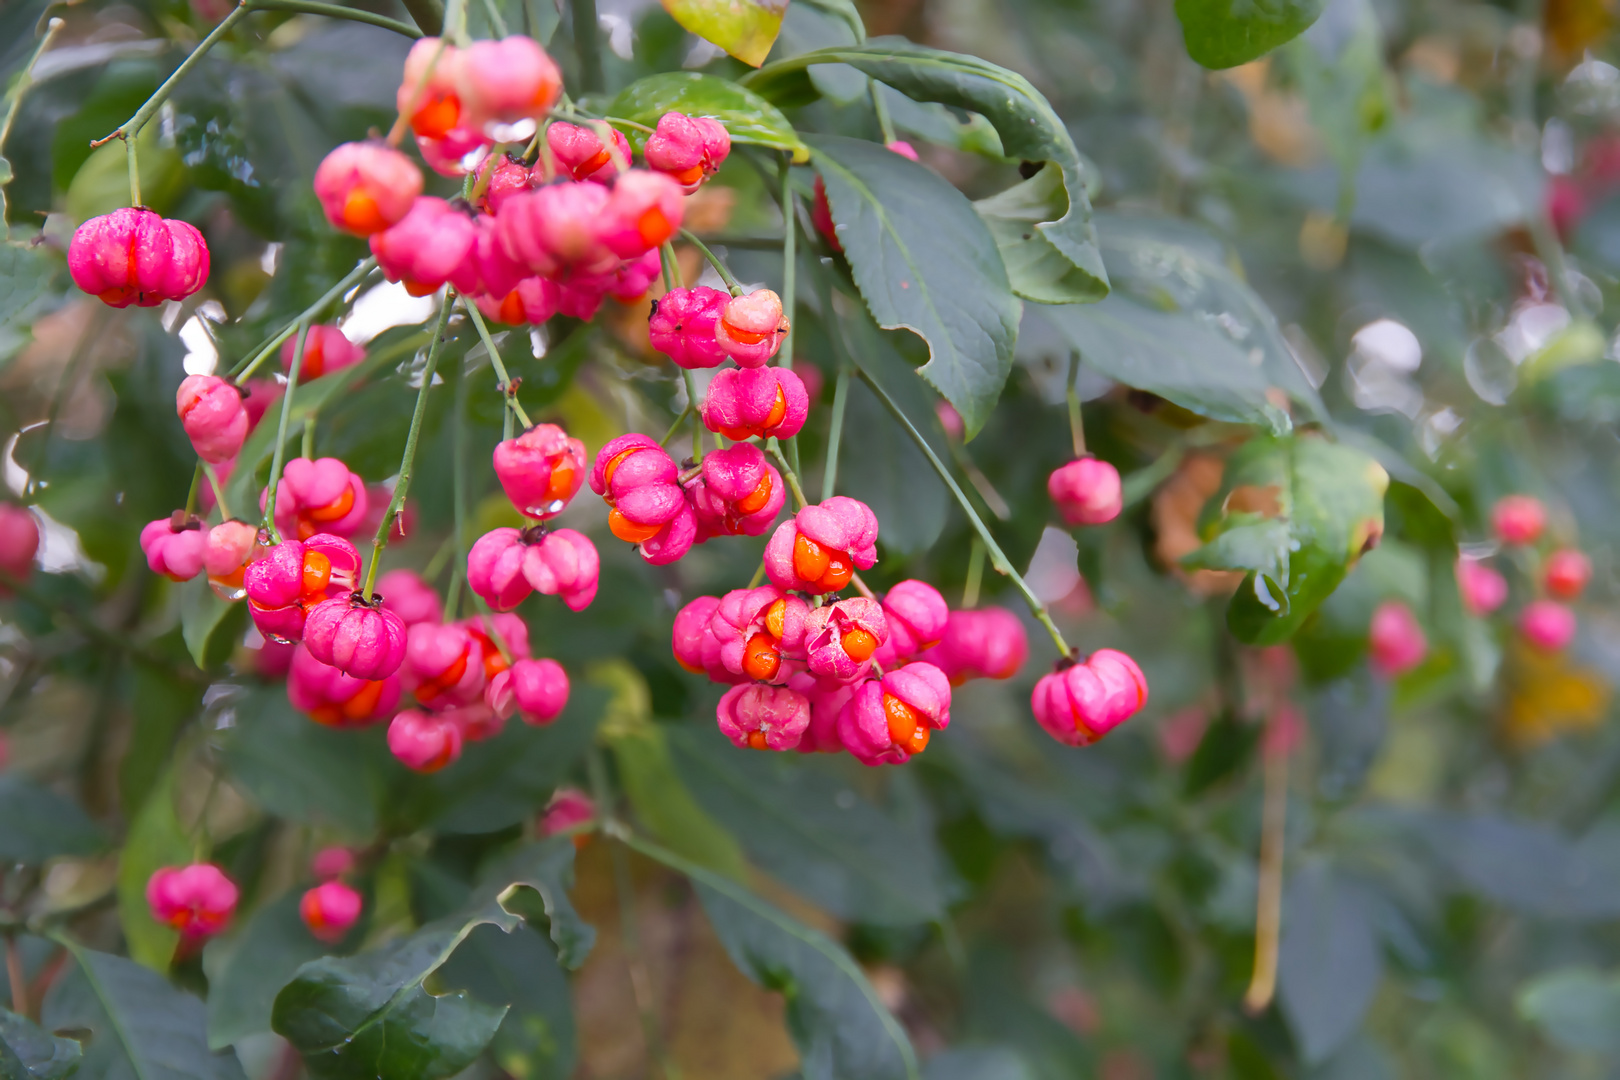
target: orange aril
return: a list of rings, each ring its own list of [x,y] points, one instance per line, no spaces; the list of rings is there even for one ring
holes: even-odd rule
[[[421,684],[415,691],[416,699],[423,704],[429,704],[448,688],[458,683],[465,673],[468,665],[468,652],[464,650],[458,658],[436,677]]]
[[[418,135],[432,139],[440,138],[456,127],[460,117],[460,102],[455,94],[434,94],[430,93],[411,118],[412,129]]]
[[[740,514],[752,514],[765,506],[772,495],[773,485],[770,472],[766,472],[754,490],[747,497],[734,503],[736,511]]]
[[[345,488],[340,496],[331,503],[324,506],[306,510],[305,514],[311,521],[323,523],[340,519],[348,514],[352,510],[355,498],[353,484]]]
[[[766,734],[761,731],[755,731],[748,734],[748,743],[751,748],[758,750],[762,750],[767,749]]]
[[[817,543],[801,533],[795,536],[793,552],[793,566],[795,574],[802,580],[813,583],[818,582],[827,571],[831,560],[831,555]]]
[[[781,423],[785,417],[787,406],[783,390],[778,385],[775,403],[762,426],[763,430],[758,433],[763,435],[764,430],[773,429]]]
[[[674,233],[675,229],[658,207],[654,206],[644,211],[637,222],[637,229],[643,241],[649,248],[659,246],[670,238]]]
[[[437,292],[442,283],[438,284],[425,283],[412,279],[405,279],[403,283],[409,295],[419,298],[428,296]]]
[[[876,650],[878,643],[876,637],[860,627],[854,627],[845,631],[841,638],[841,644],[844,651],[849,657],[859,663],[868,660]]]
[[[705,674],[705,669],[699,664],[692,664],[677,656],[676,659],[679,666],[691,673],[696,674]]]
[[[767,630],[772,637],[779,640],[783,637],[785,631],[786,599],[777,599],[768,608],[765,617],[765,625]]]
[[[919,754],[925,749],[929,742],[931,735],[931,729],[925,725],[919,725],[913,733],[909,741],[903,744],[910,754]]]
[[[318,551],[305,551],[304,556],[302,574],[302,593],[307,597],[323,594],[329,586],[331,578],[331,563],[329,557]]]
[[[576,483],[576,471],[572,461],[565,456],[553,465],[548,488],[548,494],[554,500],[567,500],[574,494]]]
[[[367,235],[387,229],[388,225],[375,198],[365,188],[357,187],[349,192],[345,199],[343,210],[341,215],[345,226],[352,232]]]
[[[701,163],[690,168],[667,174],[683,186],[694,184],[702,180],[705,174]]]
[[[775,331],[759,332],[739,328],[728,321],[724,322],[728,336],[740,343],[749,345],[758,344],[766,340]]]
[[[616,509],[610,511],[609,520],[610,532],[616,537],[629,543],[641,543],[657,535],[663,526],[659,524],[646,525],[632,522]]]
[[[604,147],[591,157],[574,169],[574,176],[576,180],[584,179],[599,169],[607,165],[612,160],[610,152]]]
[[[632,455],[646,447],[633,446],[615,455],[604,468],[603,484],[608,490],[603,497],[611,506],[614,501],[611,492],[611,485],[613,476],[620,464]]]
[[[341,707],[341,717],[351,721],[365,720],[375,709],[384,685],[383,681],[369,681]]]
[[[830,555],[826,571],[818,580],[817,584],[825,591],[836,591],[846,586],[853,576],[854,568],[848,555],[841,552],[835,552]]]
[[[512,289],[501,302],[498,312],[498,317],[500,321],[508,325],[520,325],[526,321],[526,315],[522,299],[517,289]]]
[[[330,704],[326,704],[317,707],[308,713],[312,720],[324,726],[341,726],[344,719],[343,711],[337,706]]]
[[[776,643],[768,633],[757,633],[747,643],[742,664],[743,670],[749,677],[757,681],[768,681],[776,675],[780,667],[781,657],[776,648]]]
[[[891,739],[896,745],[907,746],[913,738],[917,728],[923,725],[917,712],[910,706],[892,695],[884,693],[882,697],[882,703]]]

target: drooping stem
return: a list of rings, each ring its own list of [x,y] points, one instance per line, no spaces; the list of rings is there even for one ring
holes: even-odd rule
[[[131,136],[125,139],[130,200],[130,206],[139,208],[142,204],[137,151],[137,140]]]
[[[420,35],[436,36],[442,34],[444,23],[444,10],[441,0],[402,0],[403,5],[422,31]]]
[[[982,540],[976,535],[972,541],[969,566],[963,593],[962,607],[967,610],[976,607],[980,594],[986,553],[986,549]]]
[[[249,359],[243,361],[226,376],[240,385],[253,374],[264,361],[281,347],[299,325],[307,325],[313,322],[329,304],[341,297],[357,284],[376,267],[375,257],[368,257],[269,340]]]
[[[245,3],[241,3],[210,32],[175,70],[139,108],[129,120],[106,136],[91,143],[92,147],[97,147],[116,138],[124,138],[130,145],[133,156],[133,143],[140,131],[168,98],[178,84],[221,38],[252,9]],[[137,197],[135,204],[140,205]]]
[[[225,485],[221,483],[213,466],[206,462],[200,462],[214,493],[216,502],[221,512],[222,520],[231,520],[233,514],[227,501]]]
[[[897,141],[897,136],[889,110],[881,95],[881,85],[876,79],[868,79],[868,86],[870,98],[883,141],[887,145]]]
[[[1037,620],[1046,628],[1063,657],[1073,656],[1073,651],[1051,618],[1043,602],[1035,595],[1026,581],[1016,571],[954,478],[927,441],[888,393],[863,369],[858,372],[886,408],[906,430],[955,498],[984,544],[993,566],[1014,582]]]
[[[1251,980],[1244,997],[1245,1009],[1251,1014],[1258,1014],[1268,1007],[1274,996],[1279,952],[1283,862],[1286,819],[1288,754],[1268,746],[1264,754],[1263,775],[1264,788],[1261,845],[1257,889],[1257,914],[1254,967]]]
[[[809,504],[795,471],[791,467],[782,452],[778,441],[773,437],[767,441],[767,447],[770,453],[776,460],[788,485],[791,492],[796,500],[797,508],[802,508]]]
[[[201,482],[203,475],[204,462],[199,458],[194,469],[194,473],[189,488],[184,512],[187,518],[194,514],[197,507]]]
[[[462,306],[469,316],[490,357],[492,366],[499,380],[499,387],[507,407],[522,423],[526,430],[534,425],[517,400],[516,391],[484,321],[475,304],[462,297]]]
[[[468,491],[465,413],[468,405],[469,377],[464,359],[455,392],[451,422],[454,534],[451,539],[456,556],[456,564],[446,599],[448,608],[458,608],[467,560],[466,541],[467,497]],[[446,621],[454,621],[455,615],[449,614]],[[508,409],[506,417],[512,416]]]
[[[600,48],[597,6],[595,0],[571,0],[571,9],[575,49],[580,68],[582,88],[588,93],[603,90],[603,70]]]
[[[1080,353],[1075,349],[1071,354],[1067,381],[1066,396],[1074,452],[1076,459],[1084,458],[1087,454],[1080,399],[1077,387],[1077,382],[1080,363]]]
[[[505,21],[500,12],[495,0],[484,0],[484,5],[488,19],[499,38],[506,38],[509,32]]]
[[[272,538],[279,544],[280,538],[274,526],[275,511],[280,478],[284,461],[286,441],[292,404],[298,386],[307,338],[307,323],[300,322],[297,327],[298,338],[295,344],[293,360],[289,371],[288,382],[281,404],[277,435],[267,487],[266,505],[261,527],[268,529]]]
[[[689,416],[693,411],[690,402],[675,419],[660,441],[660,446],[667,447],[669,443]]]
[[[697,398],[694,377],[690,369],[682,369],[682,376],[687,396],[688,405],[682,415],[691,414],[693,435],[693,460],[701,464],[703,457],[703,427],[697,404]]]
[[[734,297],[742,294],[742,286],[723,263],[703,242],[687,229],[682,228],[679,233],[683,240],[694,245],[713,267],[726,285]]]
[[[822,493],[823,502],[836,494],[836,486],[842,430],[847,402],[849,375],[847,367],[841,367],[835,385],[823,478]]]
[[[411,479],[420,431],[425,413],[427,400],[433,381],[448,315],[456,297],[452,287],[446,291],[429,345],[427,357],[397,480],[391,499],[375,535],[371,559],[362,592],[363,600],[370,601],[382,552],[386,546],[396,517],[405,503]]]
[[[679,276],[679,269],[672,242],[666,241],[660,249],[661,272],[666,293],[672,291],[678,287]]]
[[[429,30],[425,27],[420,30],[400,21],[358,8],[309,0],[247,0],[246,7],[253,11],[269,10],[286,11],[316,15],[364,23],[380,27],[412,39],[418,39],[424,36],[424,32],[436,34],[438,29]],[[424,0],[409,0],[404,5],[415,18],[415,8],[422,4]],[[435,4],[437,0],[427,0]]]
[[[796,240],[797,232],[794,227],[794,203],[791,185],[791,157],[784,152],[781,162],[781,194],[780,203],[785,223],[782,252],[784,262],[782,303],[783,307],[783,316],[789,327],[782,340],[778,360],[780,366],[791,367],[793,359],[796,287]]]

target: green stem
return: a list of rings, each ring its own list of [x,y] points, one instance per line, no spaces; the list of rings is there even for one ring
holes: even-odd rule
[[[767,448],[770,454],[775,458],[796,501],[798,508],[803,508],[809,503],[802,488],[799,479],[782,452],[778,440],[773,437],[767,441]]]
[[[969,566],[963,596],[962,605],[963,609],[972,609],[977,605],[980,594],[986,551],[983,541],[975,535],[972,540]]]
[[[283,11],[310,14],[363,23],[380,27],[412,39],[420,39],[425,32],[403,22],[362,9],[308,0],[248,0],[246,7],[254,11]],[[406,8],[415,16],[412,3],[405,3]],[[438,33],[434,30],[428,33]]]
[[[678,264],[672,244],[667,240],[660,249],[661,271],[666,293],[678,287]]]
[[[897,140],[897,135],[888,108],[881,95],[881,85],[876,79],[868,79],[868,89],[874,112],[885,145],[891,144]]]
[[[507,26],[494,0],[483,0],[487,16],[498,37],[504,39],[509,33]]]
[[[1066,392],[1069,419],[1075,459],[1087,457],[1086,443],[1081,410],[1081,403],[1077,387],[1077,382],[1080,363],[1080,354],[1077,349],[1071,353]]]
[[[950,472],[924,437],[885,390],[863,368],[858,374],[878,397],[887,410],[900,422],[955,498],[984,544],[993,566],[1015,583],[1036,618],[1048,631],[1062,656],[1071,657],[1073,651],[1051,618],[1045,606],[1016,571]]]
[[[131,137],[125,139],[130,203],[131,207],[140,207],[142,204],[137,153],[137,140]]]
[[[301,450],[301,456],[306,459],[314,460],[315,430],[318,413],[315,409],[305,416],[303,427],[303,434]]]
[[[581,85],[587,93],[597,92],[603,89],[603,69],[600,49],[597,5],[595,0],[571,0],[574,43],[581,73]]]
[[[742,294],[742,286],[721,261],[703,242],[687,229],[683,228],[679,231],[682,239],[696,247],[715,269],[734,297]]]
[[[463,309],[467,312],[474,325],[476,330],[490,357],[492,365],[500,382],[499,388],[507,406],[523,424],[526,431],[534,424],[517,400],[516,393],[498,350],[476,305],[462,297]]]
[[[266,505],[261,527],[268,529],[272,538],[279,544],[280,538],[274,524],[274,518],[280,478],[284,462],[285,448],[292,402],[296,392],[301,372],[307,335],[307,324],[300,322],[297,328],[298,334],[292,364],[289,371],[288,382],[281,404],[277,435],[267,487]]]
[[[822,490],[823,501],[832,497],[835,493],[842,430],[847,402],[849,375],[847,367],[841,367],[836,380],[824,470]]]
[[[108,135],[91,143],[93,148],[117,138],[122,138],[131,144],[131,152],[133,156],[133,141],[140,131],[172,93],[176,86],[225,34],[252,9],[245,3],[241,3],[214,28],[146,101],[142,104],[131,118]],[[132,181],[132,194],[136,187]],[[134,204],[139,205],[138,196]]]
[[[298,325],[312,323],[328,305],[345,294],[348,290],[361,281],[377,265],[374,256],[360,262],[355,268],[261,347],[249,360],[245,360],[229,372],[228,377],[239,385],[249,378],[267,358],[277,351],[292,334]]]
[[[468,406],[470,381],[465,362],[463,362],[455,393],[451,423],[453,467],[453,543],[456,554],[456,565],[446,603],[453,608],[459,608],[460,591],[467,562],[466,539],[467,504],[467,467],[465,414]],[[447,621],[455,620],[452,614],[447,616]],[[511,414],[508,409],[505,414],[510,418]]]
[[[682,375],[688,400],[683,416],[687,413],[691,414],[693,433],[693,460],[699,464],[703,460],[703,427],[698,408],[694,377],[690,370],[682,369]]]
[[[431,341],[401,463],[399,474],[390,502],[375,535],[371,559],[362,593],[363,600],[370,601],[382,553],[387,544],[396,517],[405,503],[411,479],[420,431],[437,364],[445,326],[451,306],[456,298],[453,289],[448,289],[440,310]]]
[[[791,156],[784,153],[780,163],[781,185],[781,207],[785,225],[782,243],[782,254],[784,263],[782,296],[783,316],[789,328],[782,341],[779,356],[779,366],[791,367],[793,358],[794,327],[796,308],[796,229],[792,227],[794,223],[794,203],[791,185]]]
[[[214,493],[223,521],[231,520],[232,514],[226,496],[225,486],[221,484],[213,466],[206,462],[202,462],[201,465]]]
[[[196,512],[201,482],[203,475],[204,462],[199,458],[196,464],[188,492],[184,513],[188,518]]]
[[[18,114],[23,96],[32,84],[32,72],[38,60],[64,25],[64,19],[52,18],[47,25],[47,29],[23,69],[10,93],[4,118],[0,122],[0,155],[3,155],[4,146]],[[0,192],[9,182],[9,178],[0,184]]]
[[[675,419],[660,442],[660,446],[667,446],[684,422],[693,411],[692,407],[689,403]]]

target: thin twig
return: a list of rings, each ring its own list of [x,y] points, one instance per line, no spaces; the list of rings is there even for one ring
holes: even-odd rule
[[[516,389],[513,385],[498,351],[483,319],[475,304],[463,296],[462,301],[463,309],[467,312],[481,340],[489,354],[492,366],[500,382],[500,388],[506,404],[523,424],[525,431],[534,425],[516,398]]]
[[[726,285],[733,296],[741,296],[743,291],[741,284],[718,257],[695,235],[689,230],[683,228],[679,231],[682,239],[696,247],[716,271]]]
[[[299,382],[307,339],[307,323],[300,323],[292,364],[289,371],[288,382],[281,404],[278,430],[266,492],[266,504],[261,524],[262,528],[268,529],[272,539],[279,543],[280,539],[274,521],[280,478],[284,463],[286,441],[292,402]]]
[[[1244,1008],[1251,1014],[1257,1014],[1269,1007],[1275,992],[1279,949],[1283,866],[1286,818],[1288,754],[1268,747],[1263,756],[1263,777],[1264,787],[1261,842],[1257,889],[1257,914],[1254,967],[1251,980],[1244,997]]]
[[[841,436],[847,402],[849,375],[847,367],[841,366],[836,379],[824,468],[822,490],[823,502],[835,495],[841,443]]]
[[[1087,456],[1086,443],[1077,384],[1080,361],[1079,349],[1071,352],[1066,391],[1069,420],[1075,458],[1079,459]]]
[[[312,324],[329,304],[341,297],[351,288],[361,282],[370,271],[376,267],[376,258],[370,257],[360,262],[354,269],[261,346],[251,358],[242,362],[228,373],[227,377],[239,385],[243,384],[269,356],[278,351],[285,341],[290,338],[299,324]]]

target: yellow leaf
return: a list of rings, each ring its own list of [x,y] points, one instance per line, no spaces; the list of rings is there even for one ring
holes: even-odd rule
[[[788,0],[662,0],[664,8],[683,28],[721,48],[737,59],[756,68],[763,63],[779,33]]]

